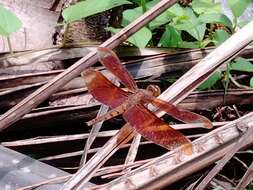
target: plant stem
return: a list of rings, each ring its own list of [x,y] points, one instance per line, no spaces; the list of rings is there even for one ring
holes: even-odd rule
[[[10,53],[11,54],[13,54],[13,51],[11,43],[10,38],[11,37],[7,36],[7,40]]]
[[[229,81],[230,70],[230,66],[228,62],[226,65],[225,80],[225,91],[224,95],[228,94],[227,93],[228,88],[230,80]]]
[[[147,10],[146,4],[146,0],[141,0],[141,5],[143,13],[145,13]]]
[[[234,21],[232,31],[232,33],[235,33],[238,22],[238,19],[235,15],[233,21]]]
[[[252,90],[253,88],[245,85],[243,85],[239,83],[233,78],[231,74],[229,74],[229,78],[234,85],[239,88],[247,89],[248,90]]]
[[[67,39],[67,37],[69,29],[69,23],[65,23],[64,26],[64,31],[62,43],[61,42],[60,48],[65,47],[67,42],[68,37]]]

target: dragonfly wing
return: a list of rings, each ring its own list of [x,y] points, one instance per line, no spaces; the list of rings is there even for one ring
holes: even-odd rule
[[[137,105],[130,108],[123,114],[124,119],[133,127],[145,138],[168,149],[173,149],[182,146],[183,150],[186,154],[191,154],[192,152],[192,145],[189,139],[179,132],[171,127],[162,120],[159,118],[152,112],[142,105],[138,104]]]
[[[183,122],[188,123],[203,123],[203,127],[206,128],[210,129],[213,127],[211,121],[205,117],[195,113],[185,110],[177,108],[177,107],[170,103],[156,98],[155,98],[150,102],[158,108],[164,111],[169,115]]]
[[[127,92],[116,86],[110,81],[101,73],[100,72],[93,69],[86,69],[81,75],[85,78],[85,82],[89,92],[90,92],[95,99],[111,108],[114,108],[120,106],[128,97],[130,93]]]
[[[137,89],[137,85],[134,80],[130,73],[128,71],[121,63],[119,59],[115,53],[109,49],[107,48],[99,47],[98,50],[98,54],[100,62],[111,72],[128,88],[132,91],[134,91]]]

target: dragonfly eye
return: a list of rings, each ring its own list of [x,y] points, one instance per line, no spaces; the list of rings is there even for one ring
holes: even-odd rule
[[[151,92],[152,92],[153,96],[157,97],[158,96],[161,94],[161,90],[160,90],[159,86],[155,85],[148,85],[147,90]]]

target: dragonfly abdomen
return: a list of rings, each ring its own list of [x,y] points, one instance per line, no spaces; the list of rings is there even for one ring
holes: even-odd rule
[[[117,116],[123,113],[127,110],[129,106],[128,103],[123,103],[123,104],[109,111],[105,114],[95,118],[90,121],[89,120],[86,124],[89,126],[94,125],[94,124],[99,122],[108,120]]]

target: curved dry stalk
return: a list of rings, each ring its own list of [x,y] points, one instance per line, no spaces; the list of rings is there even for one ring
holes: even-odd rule
[[[104,121],[100,121],[102,122],[95,123],[92,127],[90,134],[87,140],[85,145],[83,154],[80,161],[80,167],[84,165],[86,161],[88,153],[89,150],[92,144],[98,135]],[[98,112],[97,117],[101,116],[107,113],[109,109],[109,107],[105,105],[102,104]],[[120,84],[116,79],[116,77],[113,77],[111,80],[111,82],[117,86],[121,85]]]
[[[231,81],[236,87],[248,90],[252,90],[253,88],[245,85],[243,85],[239,83],[233,78],[231,74],[229,74],[229,78]]]
[[[80,167],[84,165],[86,162],[87,157],[88,153],[89,150],[96,137],[98,136],[101,126],[102,128],[103,121],[98,123],[97,123],[93,125],[89,136],[84,147],[84,151],[81,158],[80,163]],[[97,117],[98,117],[105,114],[109,109],[109,107],[104,105],[101,105],[101,106],[97,115]]]
[[[130,147],[126,158],[125,161],[124,165],[126,165],[126,166],[134,162],[138,151],[139,146],[140,146],[141,139],[141,135],[137,133],[136,133],[134,137]],[[131,170],[131,168],[127,168],[122,172],[127,172]]]

